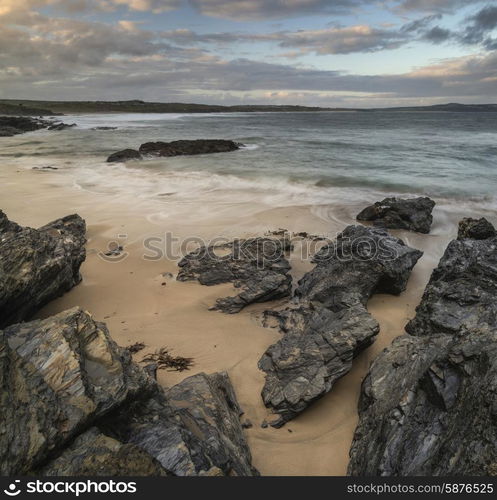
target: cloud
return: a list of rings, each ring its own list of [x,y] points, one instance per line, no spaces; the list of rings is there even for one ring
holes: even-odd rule
[[[491,37],[490,34],[497,26],[497,6],[488,5],[474,15],[467,18],[466,21],[468,24],[460,36],[460,42],[464,44],[482,44],[489,50],[493,50],[497,44],[497,39]]]
[[[415,11],[435,13],[450,13],[455,12],[458,8],[480,3],[486,0],[401,0],[397,5],[397,10],[410,11]]]

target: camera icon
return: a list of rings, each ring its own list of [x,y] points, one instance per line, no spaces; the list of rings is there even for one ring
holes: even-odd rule
[[[13,497],[18,495],[22,492],[21,491],[18,486],[20,482],[20,480],[16,480],[10,484],[7,489],[4,490],[4,493],[9,496]]]

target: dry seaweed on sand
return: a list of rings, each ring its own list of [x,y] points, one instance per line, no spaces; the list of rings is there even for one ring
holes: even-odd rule
[[[142,342],[137,342],[135,343],[130,345],[125,348],[132,354],[138,353],[139,352],[145,348],[147,346]]]
[[[145,362],[149,363],[152,362],[157,364],[158,369],[168,369],[168,371],[180,371],[188,370],[194,363],[193,358],[189,358],[178,356],[172,356],[170,352],[167,348],[162,348],[154,353],[146,355],[141,362]]]

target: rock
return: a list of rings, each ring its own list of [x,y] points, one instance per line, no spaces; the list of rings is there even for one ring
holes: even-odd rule
[[[102,131],[117,130],[118,128],[119,127],[111,126],[97,126],[99,127],[95,127],[91,130],[98,130]]]
[[[27,319],[45,304],[65,293],[81,281],[79,270],[80,266],[85,259],[85,221],[77,215],[71,215],[55,221],[37,230],[20,226],[9,221],[6,215],[0,211],[0,328]]]
[[[0,137],[11,136],[46,128],[52,123],[45,120],[22,116],[0,116]]]
[[[487,332],[497,327],[497,236],[482,240],[474,239],[460,239],[450,242],[438,266],[433,272],[416,312],[416,316],[406,325],[406,331],[412,335],[420,336],[441,333],[466,335]]]
[[[49,126],[48,125],[48,130],[53,131],[60,131],[70,128],[78,127],[76,123],[68,124],[60,122],[56,123],[54,123]]]
[[[376,359],[363,383],[359,406],[360,419],[351,448],[348,474],[355,476],[485,476],[497,458],[496,396],[497,392],[497,334],[494,330],[466,336],[454,336],[441,333],[423,337],[405,335],[394,340],[393,344]]]
[[[409,334],[398,338],[374,362],[363,384],[359,407],[360,418],[350,453],[349,474],[362,476],[373,475],[386,475],[413,476],[417,475],[468,476],[487,475],[497,460],[497,404],[497,236],[484,239],[460,239],[451,242],[433,273],[414,317],[405,328]],[[463,237],[472,232],[473,223],[462,221]]]
[[[143,369],[147,375],[153,379],[153,380],[157,380],[158,363],[149,363],[143,367]]]
[[[267,374],[262,394],[265,405],[279,415],[279,419],[270,424],[275,427],[279,427],[303,411],[312,403],[330,391],[336,381],[351,370],[353,358],[374,342],[379,329],[377,321],[371,317],[366,308],[367,300],[375,293],[400,294],[405,288],[412,269],[423,253],[409,247],[383,230],[361,226],[349,226],[337,237],[336,241],[324,246],[315,256],[316,267],[301,279],[295,293],[294,303],[282,311],[272,311],[267,314],[275,317],[284,335],[277,343],[269,347],[259,362],[259,368]]]
[[[112,341],[104,324],[95,322],[89,314],[78,308],[74,308],[47,319],[13,325],[0,332],[0,404],[2,419],[2,430],[0,434],[0,474],[5,475],[20,475],[37,468],[49,457],[61,450],[76,436],[99,417],[120,406],[127,400],[145,396],[155,390],[155,383],[138,367],[132,363],[129,352],[119,347]]]
[[[410,199],[393,198],[385,198],[382,202],[377,202],[361,211],[357,216],[357,220],[362,221],[373,221],[374,225],[392,229],[400,229],[413,231],[421,233],[429,233],[433,218],[431,214],[435,205],[434,201],[427,197],[421,197]]]
[[[483,218],[479,219],[465,218],[459,222],[458,239],[471,239],[482,240],[490,238],[496,236],[496,231],[494,227],[487,219]]]
[[[74,477],[91,476],[123,477],[128,476],[165,476],[170,475],[161,467],[159,463],[144,451],[132,444],[124,444],[103,434],[96,428],[92,428],[81,435],[77,437],[71,445],[63,451],[61,455],[42,468],[32,474],[43,476],[70,476]]]
[[[242,428],[245,429],[249,429],[253,428],[253,425],[250,419],[245,419],[242,423]]]
[[[133,149],[126,149],[112,154],[107,158],[107,162],[111,163],[116,162],[125,162],[131,160],[141,160],[142,156],[139,152]]]
[[[291,268],[284,254],[291,249],[289,241],[271,238],[264,238],[258,237],[245,240],[236,240],[220,248],[202,246],[197,250],[185,256],[179,263],[180,271],[177,277],[178,281],[198,280],[201,284],[210,286],[222,283],[233,282],[236,288],[242,289],[237,296],[218,299],[213,309],[232,314],[238,312],[251,303],[269,301],[287,296],[291,293],[292,281],[289,272]]]
[[[99,426],[120,441],[135,444],[160,462],[163,468],[178,476],[225,475],[250,476],[259,474],[251,465],[251,455],[243,433],[240,421],[241,410],[237,402],[232,386],[226,373],[207,375],[202,373],[184,380],[166,392],[159,390],[153,398],[142,401],[137,401],[127,407],[126,412],[118,411],[110,415]]]
[[[169,142],[150,142],[140,145],[139,152],[143,155],[149,155],[166,157],[184,155],[194,155],[227,152],[238,150],[243,145],[229,140],[206,140],[200,139],[198,140],[181,140]]]

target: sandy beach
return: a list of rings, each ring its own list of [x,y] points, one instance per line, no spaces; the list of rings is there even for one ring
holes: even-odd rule
[[[112,196],[85,191],[71,185],[65,172],[23,169],[11,165],[1,171],[0,182],[4,186],[1,207],[9,217],[21,224],[36,227],[61,216],[76,212],[86,220],[88,229],[87,259],[82,267],[83,283],[41,310],[37,317],[45,317],[77,305],[87,309],[98,321],[105,321],[114,339],[122,346],[144,341],[146,349],[134,356],[137,362],[146,354],[162,347],[170,348],[174,354],[194,358],[194,365],[189,371],[177,372],[159,371],[159,382],[168,387],[197,372],[228,371],[244,414],[254,425],[246,431],[255,466],[264,475],[342,475],[346,473],[349,448],[357,421],[357,404],[361,382],[375,356],[403,331],[404,325],[413,315],[424,288],[446,245],[456,235],[456,221],[472,213],[447,212],[442,208],[435,209],[432,235],[422,235],[397,231],[393,232],[411,246],[423,250],[425,254],[414,269],[406,292],[399,296],[375,295],[367,307],[382,326],[376,342],[356,359],[352,371],[338,382],[331,392],[282,429],[261,428],[260,423],[269,416],[260,396],[265,376],[257,367],[257,362],[267,347],[279,339],[279,331],[261,326],[260,314],[263,310],[278,305],[269,303],[250,306],[238,314],[228,315],[208,310],[217,298],[232,293],[232,285],[208,287],[195,283],[176,282],[174,276],[177,272],[176,262],[165,257],[152,261],[143,257],[152,253],[143,247],[144,240],[151,237],[164,238],[166,231],[182,239],[193,235],[207,239],[222,236],[227,238],[252,236],[280,228],[332,236],[354,221],[354,215],[365,205],[359,201],[345,205],[300,206],[258,210],[243,203],[226,208],[226,217],[215,211],[212,218],[207,217],[209,206],[184,206],[184,217],[179,214],[167,224],[150,217],[150,213],[157,213],[159,201],[131,199],[120,195]],[[301,259],[298,245],[290,257],[295,281],[312,266]],[[113,240],[123,245],[126,258],[113,262],[101,257]],[[187,216],[203,210],[204,216],[200,224],[195,224],[194,216]]]

